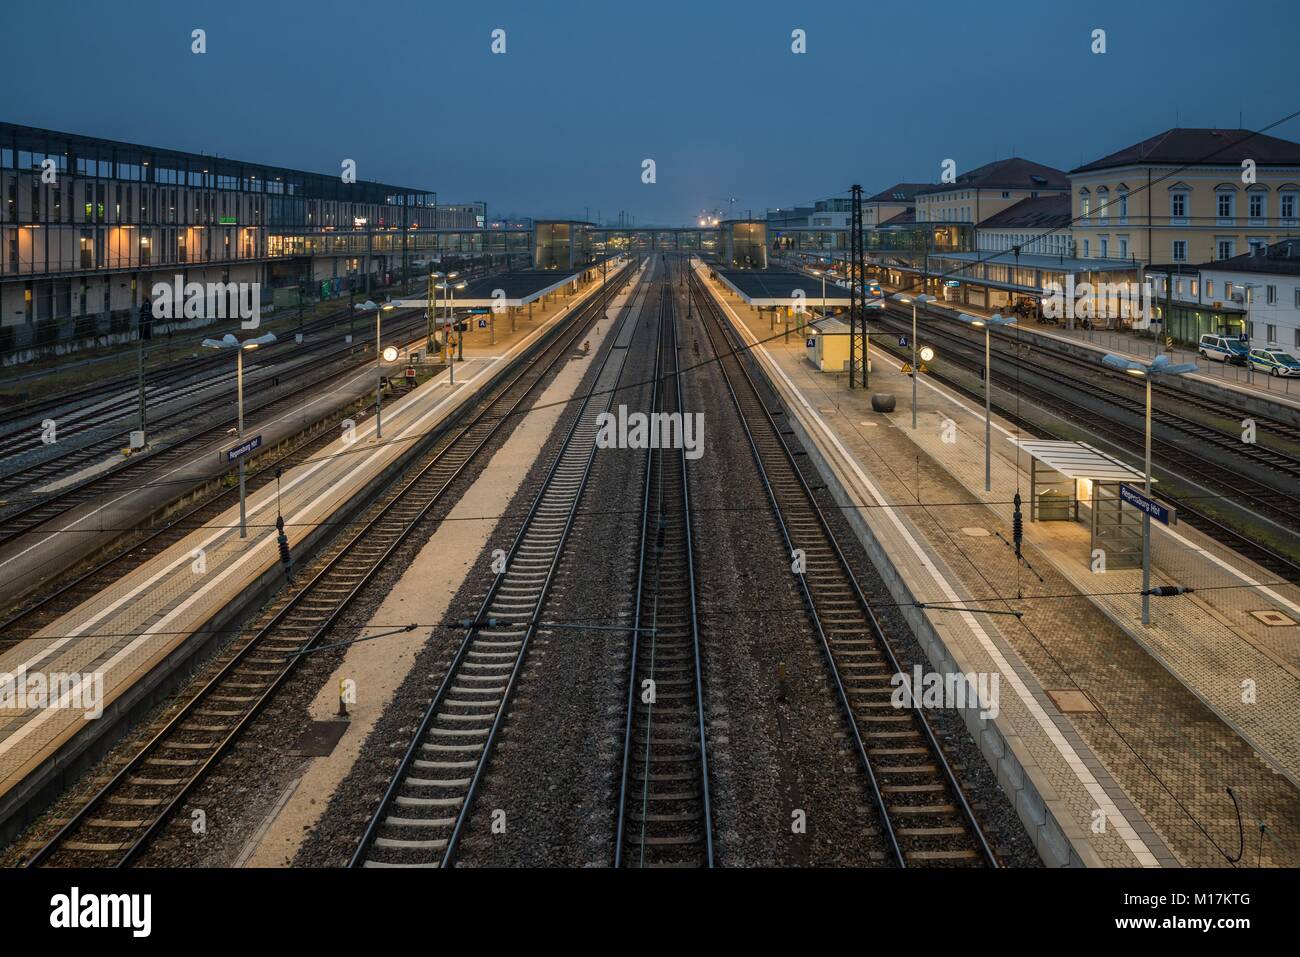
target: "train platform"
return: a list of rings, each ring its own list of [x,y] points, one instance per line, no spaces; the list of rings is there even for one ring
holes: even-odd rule
[[[0,655],[0,675],[39,676],[41,683],[62,682],[62,694],[43,702],[35,698],[0,698],[0,821],[24,797],[99,731],[90,727],[96,720],[108,721],[148,682],[193,648],[193,641],[236,628],[241,596],[273,587],[281,573],[276,535],[276,514],[282,514],[291,549],[297,554],[334,522],[345,520],[351,504],[361,499],[373,484],[400,468],[417,442],[478,393],[502,365],[513,360],[601,287],[597,281],[573,294],[563,294],[531,323],[522,320],[514,333],[499,329],[495,346],[482,341],[467,347],[464,361],[456,363],[454,386],[445,372],[384,405],[381,440],[373,416],[358,420],[352,432],[283,474],[278,493],[274,483],[249,495],[247,505],[248,537],[240,537],[237,505],[31,637]]]
[[[1153,583],[1193,585],[1193,594],[1153,599],[1151,628],[1140,625],[1140,569],[1093,571],[1087,529],[1072,522],[1026,522],[1022,563],[1012,549],[1012,500],[1018,488],[1028,502],[1030,457],[1010,440],[1033,438],[994,418],[991,492],[984,493],[984,409],[924,377],[918,381],[918,428],[911,430],[911,380],[891,357],[872,350],[871,389],[847,390],[844,376],[819,372],[806,360],[804,340],[724,291],[719,300],[784,398],[795,430],[803,433],[869,551],[892,566],[894,603],[926,603],[912,618],[918,637],[935,636],[929,656],[965,672],[997,671],[1002,677],[1001,715],[989,722],[966,718],[1049,863],[1063,863],[1053,830],[1069,843],[1074,863],[1114,866],[1228,866],[1240,853],[1267,867],[1300,864],[1300,737],[1292,720],[1300,700],[1300,592],[1185,526],[1153,526]],[[871,410],[873,391],[895,395],[897,410],[884,415]]]
[[[220,453],[236,444],[232,434],[163,469],[143,470],[135,486],[94,499],[64,513],[44,525],[0,547],[0,608],[36,587],[52,575],[60,573],[108,545],[122,534],[157,514],[159,509],[230,470]],[[539,278],[530,273],[523,281],[522,294],[531,297],[519,311],[511,307],[499,325],[488,316],[467,316],[469,329],[464,333],[463,352],[466,361],[498,355],[520,338],[566,311],[573,302],[578,274],[566,276],[557,286],[554,272]],[[248,414],[245,424],[246,436],[262,436],[261,449],[269,450],[325,417],[374,395],[376,374],[373,365],[364,365],[328,383],[289,409],[270,415]],[[407,355],[423,346],[423,337],[413,342],[394,342],[401,354],[397,362],[384,368],[385,376],[400,376]],[[373,334],[373,312],[358,314],[358,346],[370,345],[366,330]],[[250,383],[262,374],[255,361],[257,353],[251,353],[244,375]],[[594,286],[588,284],[581,290],[584,295]]]

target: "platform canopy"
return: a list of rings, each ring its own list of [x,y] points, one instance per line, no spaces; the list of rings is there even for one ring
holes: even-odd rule
[[[1027,440],[1011,437],[1010,441],[1038,461],[1071,479],[1085,479],[1096,482],[1146,481],[1144,473],[1085,443],[1072,441]]]
[[[457,309],[490,307],[499,300],[493,297],[496,290],[502,290],[504,306],[516,308],[527,305],[574,282],[581,273],[556,270],[527,270],[485,277],[469,281],[466,288],[454,290],[454,304]],[[393,300],[393,304],[400,308],[426,308],[426,298]],[[446,306],[445,291],[440,290],[437,295],[437,305],[441,308]]]
[[[756,307],[794,307],[801,303],[810,309],[820,306],[823,302],[821,278],[795,272],[770,270],[717,270],[718,278],[747,304]],[[825,302],[827,306],[848,307],[850,303],[850,291],[836,285],[832,278],[825,283]],[[802,290],[803,297],[796,296],[794,290]]]

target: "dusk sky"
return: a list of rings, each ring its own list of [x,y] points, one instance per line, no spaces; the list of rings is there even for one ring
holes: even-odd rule
[[[486,200],[492,213],[612,218],[625,209],[640,223],[690,223],[705,207],[753,213],[842,193],[856,181],[870,193],[900,180],[935,180],[944,158],[955,158],[959,172],[1013,154],[1067,169],[1175,125],[1262,128],[1300,108],[1300,72],[1295,53],[1300,7],[1297,2],[1025,2],[1012,12],[975,3],[599,2],[454,3],[323,0],[304,2],[150,0],[128,3],[47,1],[4,8],[5,68],[0,120],[330,173],[351,157],[361,178],[438,191],[441,202]],[[1300,119],[1270,129],[1271,135],[1300,140]],[[191,54],[191,30],[207,32],[207,54]],[[806,30],[807,54],[791,53],[791,30]],[[506,54],[492,54],[490,33],[506,30]],[[1091,33],[1106,29],[1106,54],[1091,53]],[[640,182],[645,158],[657,162],[657,183]]]

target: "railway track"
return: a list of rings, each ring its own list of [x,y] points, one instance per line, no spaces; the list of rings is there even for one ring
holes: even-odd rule
[[[90,567],[65,580],[55,580],[53,586],[37,594],[0,623],[0,654],[35,634],[78,606],[88,598],[113,585],[131,571],[160,554],[238,501],[238,486],[232,485],[202,499],[141,536],[137,536],[105,558],[93,562]],[[304,437],[247,475],[246,484],[248,497],[275,480],[276,471],[294,467],[336,440],[337,434],[330,428]]]
[[[224,652],[218,672],[154,733],[70,819],[26,861],[29,866],[77,866],[118,867],[130,865],[150,845],[185,799],[290,676],[302,653],[318,645],[362,593],[386,560],[410,535],[554,368],[565,359],[626,280],[624,274],[581,308],[517,371],[478,401],[462,423],[450,429],[410,468],[299,573],[298,583],[286,589]]]
[[[1152,446],[1157,466],[1175,476],[1182,475],[1205,488],[1221,492],[1230,500],[1250,509],[1282,529],[1295,531],[1300,520],[1300,494],[1278,489],[1252,478],[1246,471],[1230,470],[1193,451],[1205,427],[1190,422],[1182,432],[1187,438],[1179,443],[1154,434]],[[1164,495],[1179,506],[1180,518],[1265,568],[1291,581],[1300,580],[1300,564],[1252,537],[1211,516],[1185,497],[1167,491]],[[1096,430],[1099,423],[1082,407],[1061,392],[1060,383],[1049,376],[1013,366],[1009,358],[994,353],[994,380],[1006,391],[1015,382],[1023,398],[1085,428]],[[926,334],[947,342],[942,354],[957,365],[982,376],[984,354],[965,338],[951,331],[930,326]],[[1146,438],[1141,430],[1110,419],[1106,420],[1104,440],[1130,448],[1141,448]],[[1037,422],[1028,422],[1016,409],[994,399],[999,414],[1036,434],[1049,438],[1059,437]],[[983,401],[982,391],[968,387],[945,374],[937,363],[928,374],[966,395]],[[911,356],[888,337],[876,337],[872,344],[906,361]],[[1095,395],[1099,390],[1077,380],[1061,377],[1072,390]],[[884,323],[902,332],[904,318],[889,311]],[[1181,418],[1168,412],[1161,420],[1167,429],[1178,429]],[[1250,446],[1224,439],[1231,454]],[[1140,417],[1143,411],[1126,408],[1130,415]],[[1122,407],[1126,397],[1116,396],[1116,404]],[[1278,480],[1283,486],[1291,480],[1284,476]],[[910,330],[910,314],[906,319],[906,328]],[[1265,452],[1270,459],[1280,453]],[[1106,392],[1103,401],[1111,401]]]
[[[4,545],[71,509],[100,497],[138,486],[139,467],[146,462],[156,471],[166,471],[170,466],[183,462],[207,445],[227,435],[235,420],[231,395],[224,392],[204,399],[194,406],[168,413],[164,421],[184,422],[216,412],[222,416],[211,424],[200,426],[156,451],[130,457],[97,474],[86,477],[48,495],[39,495],[0,516],[0,545]],[[38,487],[71,475],[90,463],[102,461],[121,445],[121,436],[115,436],[33,465],[0,479],[0,494],[11,494],[16,489]],[[309,379],[285,392],[246,402],[245,417],[255,414],[269,415],[290,407],[303,397],[321,389],[322,370],[319,359],[299,370]],[[326,353],[334,359],[325,375],[338,375],[351,364],[344,355],[349,347],[340,347]],[[403,318],[415,317],[415,310]]]
[[[637,311],[630,303],[609,333],[614,338],[551,467],[505,557],[504,571],[497,572],[475,616],[467,622],[459,645],[350,861],[350,867],[452,867],[479,782],[490,756],[572,528],[596,452],[597,416],[611,405],[637,326]]]
[[[835,692],[847,720],[852,745],[878,809],[884,840],[899,866],[998,866],[998,861],[920,704],[895,708],[891,678],[904,673],[829,524],[798,467],[777,420],[785,411],[772,410],[739,357],[746,351],[730,336],[711,296],[692,276],[690,282],[697,309],[718,363],[722,379],[738,413],[781,534],[792,556],[803,554],[804,571],[796,574],[809,618],[819,638]]]
[[[692,534],[686,458],[681,448],[647,449],[640,538],[641,542],[632,637],[615,856],[615,867],[713,866],[713,843]],[[658,344],[651,407],[652,412],[670,415],[684,412],[679,371],[675,303],[670,276],[661,288]]]

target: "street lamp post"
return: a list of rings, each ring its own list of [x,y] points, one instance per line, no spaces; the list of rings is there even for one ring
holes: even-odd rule
[[[1004,317],[999,312],[987,317],[979,317],[959,312],[958,318],[976,328],[983,328],[985,335],[985,356],[984,379],[985,405],[985,492],[991,492],[991,343],[990,334],[992,326],[1008,325],[1015,322],[1015,317]]]
[[[243,439],[244,433],[243,384],[243,353],[276,341],[275,335],[268,332],[262,336],[241,342],[232,334],[226,334],[220,341],[208,338],[202,341],[202,346],[209,348],[232,348],[236,350],[237,362],[237,422],[236,433],[237,443]],[[240,538],[247,538],[246,509],[246,455],[241,454],[238,459],[239,504],[240,518]]]
[[[1160,375],[1176,376],[1198,371],[1195,363],[1173,364],[1163,353],[1148,363],[1137,362],[1122,356],[1107,353],[1101,361],[1108,367],[1145,380],[1144,491],[1149,500],[1152,492],[1152,379]],[[1142,624],[1147,627],[1150,623],[1150,513],[1144,511],[1143,517],[1142,592]]]
[[[935,297],[922,293],[912,297],[902,293],[896,293],[892,298],[905,304],[910,303],[912,307],[912,337],[911,341],[912,355],[912,421],[911,426],[914,431],[917,427],[917,380],[919,367],[918,362],[918,347],[917,308],[918,304],[924,306],[931,302],[935,301]]]
[[[449,384],[454,386],[454,361],[463,361],[463,337],[457,332],[458,355],[451,355],[450,338],[455,325],[454,314],[454,290],[463,289],[468,285],[464,281],[456,282],[452,281],[460,274],[453,272],[446,275],[446,281],[436,284],[436,288],[444,291],[444,299],[448,304],[448,313],[444,344],[449,374]]]
[[[376,442],[382,440],[382,366],[383,356],[381,350],[381,319],[383,311],[389,311],[395,308],[390,302],[382,305],[376,305],[376,371],[377,375],[376,386]]]

